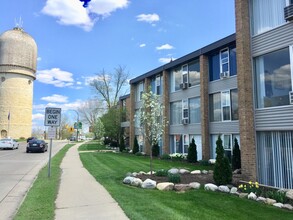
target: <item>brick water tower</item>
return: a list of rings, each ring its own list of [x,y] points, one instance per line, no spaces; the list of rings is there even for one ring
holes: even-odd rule
[[[33,93],[33,83],[36,78],[35,74],[36,70],[37,56],[37,45],[33,38],[20,27],[15,28],[7,31],[0,35],[0,138],[7,137],[18,138],[22,137],[26,138],[32,135],[32,115]]]

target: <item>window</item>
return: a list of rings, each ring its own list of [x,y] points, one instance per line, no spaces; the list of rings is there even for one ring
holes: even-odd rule
[[[238,89],[233,89],[230,91],[231,101],[231,114],[232,120],[239,120],[238,109]]]
[[[188,101],[188,99],[185,99],[183,100],[182,101],[182,119],[188,119],[189,117]]]
[[[227,72],[228,76],[229,74],[229,49],[227,48],[222,50],[221,49],[220,56],[220,72],[222,73]]]
[[[158,75],[156,77],[156,93],[157,95],[161,95],[161,77],[162,76]]]
[[[137,86],[136,101],[140,101],[141,100],[144,89],[144,83],[142,82],[140,82]]]
[[[190,62],[188,65],[188,73],[189,85],[192,86],[200,85],[200,67],[199,60],[195,60],[197,61]]]
[[[231,120],[230,107],[230,91],[223,91],[221,95],[222,97],[221,96],[222,108],[222,117],[223,121]]]
[[[232,154],[231,149],[232,151],[231,142],[231,135],[224,134],[222,137],[223,139],[223,146],[225,155],[229,160],[230,164],[231,162],[231,156]]]
[[[140,123],[141,125],[140,118],[140,111],[139,110],[135,110],[134,125],[136,128],[140,128]]]
[[[173,125],[177,125],[182,123],[182,101],[178,101],[176,102],[172,102],[170,105],[170,124]]]
[[[221,121],[221,93],[214,93],[216,94],[211,94],[209,98],[209,102],[210,116],[210,121],[212,122]]]
[[[183,152],[181,153],[186,153],[187,154],[188,153],[189,141],[189,135],[185,134],[183,136]]]
[[[198,98],[190,98],[189,101],[189,110],[190,114],[189,115],[189,119],[190,123],[200,123],[201,118],[200,103],[200,97],[196,97]]]
[[[188,65],[183,65],[182,68],[182,83],[188,83]]]
[[[170,85],[171,85],[170,88],[171,91],[169,92],[174,92],[180,90],[181,78],[181,67],[178,67],[172,70],[170,80],[171,80]]]
[[[256,80],[256,98],[257,108],[265,108],[269,107],[289,105],[289,92],[292,91],[292,86],[291,79],[292,81],[290,59],[289,48],[284,48],[284,49],[272,52],[256,58],[254,60],[254,68]]]
[[[250,0],[250,4],[252,9],[252,20],[251,18],[252,24],[251,23],[252,30],[252,34],[255,35],[265,32],[281,25],[285,23],[284,14],[284,8],[286,5],[286,0]]]

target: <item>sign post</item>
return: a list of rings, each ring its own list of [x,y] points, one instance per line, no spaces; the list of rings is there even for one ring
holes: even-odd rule
[[[44,125],[46,126],[50,126],[48,129],[48,137],[50,140],[49,158],[48,167],[48,177],[52,176],[51,175],[51,163],[52,145],[52,139],[55,138],[56,138],[56,127],[58,127],[60,126],[61,116],[61,108],[53,108],[47,107],[45,110],[45,120]]]

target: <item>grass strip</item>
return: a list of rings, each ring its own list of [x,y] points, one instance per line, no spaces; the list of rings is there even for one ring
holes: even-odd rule
[[[85,168],[95,177],[98,182],[102,184],[111,195],[119,204],[130,219],[140,220],[149,219],[172,219],[176,220],[203,219],[232,219],[242,220],[253,219],[263,220],[278,219],[292,219],[292,212],[252,201],[247,199],[242,199],[233,195],[216,192],[206,191],[202,189],[198,190],[191,190],[184,193],[178,193],[174,191],[164,191],[143,189],[129,186],[121,183],[127,172],[149,171],[149,158],[125,154],[109,153],[82,153],[80,157]],[[182,168],[202,169],[203,167],[177,162],[156,159],[153,161],[154,169],[168,169],[173,167]]]
[[[62,160],[69,148],[75,144],[67,144],[52,158],[51,163],[51,175],[48,179],[48,165],[47,165],[41,169],[35,181],[29,191],[19,210],[13,220],[29,220],[27,219],[34,220],[47,219],[54,220],[55,203],[55,199],[56,200],[60,182],[61,172],[60,165]]]
[[[85,144],[84,144],[79,147],[78,150],[79,151],[91,151],[98,150],[96,151],[101,150],[107,150],[106,146],[101,144],[98,142],[90,142]]]

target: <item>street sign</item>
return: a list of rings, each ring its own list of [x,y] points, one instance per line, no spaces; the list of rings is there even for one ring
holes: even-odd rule
[[[58,127],[60,126],[61,116],[61,108],[55,108],[47,107],[45,110],[45,121],[44,125],[47,126],[51,126]]]
[[[78,129],[82,129],[82,122],[78,122]]]
[[[51,139],[55,139],[56,137],[56,127],[54,127],[50,126],[48,129],[48,138]]]

